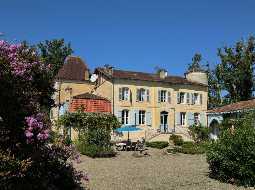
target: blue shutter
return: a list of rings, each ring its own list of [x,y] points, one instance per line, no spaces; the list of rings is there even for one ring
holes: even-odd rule
[[[180,92],[177,92],[177,104],[180,104]]]
[[[168,101],[168,103],[171,104],[171,92],[169,90],[167,95]]]
[[[175,117],[176,126],[177,125],[181,125],[180,120],[180,112],[176,112]]]
[[[190,104],[190,93],[186,93],[186,103],[189,104]]]
[[[204,113],[200,113],[200,122],[202,126],[206,126],[206,114]]]
[[[134,110],[134,125],[139,125],[139,110]]]
[[[150,102],[150,92],[148,88],[147,91],[147,102]]]
[[[119,88],[119,100],[122,100],[122,88]]]
[[[116,116],[117,116],[119,122],[121,123],[122,117],[122,111],[118,111]]]
[[[193,105],[195,103],[194,100],[194,94],[193,93],[189,94],[191,95],[191,104]]]
[[[145,115],[146,119],[146,125],[151,127],[152,125],[152,116],[151,112],[147,111],[149,112],[146,112],[146,117]]]
[[[161,101],[160,94],[161,96],[161,91],[159,89],[158,91],[158,100],[159,104]]]
[[[135,111],[134,110],[130,110],[129,113],[129,121],[130,123],[128,124],[135,125]]]
[[[138,102],[139,101],[139,97],[140,89],[136,89],[136,101]]]
[[[188,126],[190,126],[194,124],[194,113],[190,112],[188,112],[187,115],[187,122]]]

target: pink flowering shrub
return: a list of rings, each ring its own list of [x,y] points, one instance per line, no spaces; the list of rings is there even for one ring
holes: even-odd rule
[[[54,77],[51,72],[51,64],[46,63],[35,47],[31,47],[25,44],[11,44],[5,41],[0,41],[0,189],[80,189],[82,180],[88,180],[87,175],[74,169],[70,160],[73,159],[80,163],[79,155],[72,146],[68,147],[61,143],[50,145],[49,143],[51,131],[51,124],[47,112],[53,103],[51,96],[54,91],[53,86],[53,81]]]

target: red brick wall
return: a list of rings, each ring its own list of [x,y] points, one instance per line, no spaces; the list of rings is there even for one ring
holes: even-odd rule
[[[111,103],[109,101],[105,100],[86,99],[73,99],[71,104],[69,108],[69,110],[70,112],[74,112],[79,108],[82,106],[84,107],[86,112],[98,112],[111,113]]]

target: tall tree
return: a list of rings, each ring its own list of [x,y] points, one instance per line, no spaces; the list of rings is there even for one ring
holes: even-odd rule
[[[217,76],[216,78],[215,71],[213,70],[208,70],[208,109],[209,109],[220,106],[222,104],[221,97],[221,89],[219,84],[218,83]]]
[[[202,69],[201,63],[202,57],[203,56],[199,53],[195,53],[195,54],[192,59],[192,63],[189,65],[188,70],[189,71],[201,71]]]
[[[254,73],[255,55],[255,38],[252,36],[248,38],[247,43],[243,40],[237,42],[234,47],[226,47],[218,49],[218,55],[221,61],[222,62],[216,66],[215,75],[219,84],[222,89],[227,92],[226,98],[227,96],[230,102],[234,102],[244,100],[251,99],[254,86],[254,78],[253,71]]]
[[[38,53],[40,57],[40,59],[50,67],[50,72],[46,75],[48,76],[44,76],[44,80],[45,84],[40,97],[40,103],[44,108],[45,110],[49,111],[49,109],[54,103],[55,102],[51,98],[54,92],[53,87],[53,81],[55,78],[59,70],[63,65],[67,56],[71,55],[73,51],[69,42],[67,45],[64,40],[65,39],[55,39],[53,40],[47,40],[43,42],[40,42],[37,46]],[[52,85],[48,85],[49,82]]]
[[[38,44],[38,47],[39,53],[44,62],[45,62],[51,65],[51,77],[53,77],[54,78],[57,74],[60,68],[62,67],[67,56],[71,55],[73,52],[73,51],[69,42],[67,45],[64,40],[65,39],[56,39],[52,40],[47,40]]]

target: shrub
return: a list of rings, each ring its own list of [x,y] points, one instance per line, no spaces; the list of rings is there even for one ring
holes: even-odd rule
[[[192,137],[195,142],[199,142],[209,140],[209,136],[210,130],[209,128],[201,125],[193,125],[189,127],[189,133],[191,137]]]
[[[210,146],[207,155],[207,160],[209,164],[210,176],[226,182],[232,182],[243,185],[251,186],[255,186],[255,130],[252,124],[247,126],[243,123],[243,124],[233,131],[229,130],[223,131],[219,139]]]
[[[92,113],[82,112],[82,110],[78,110],[77,112],[73,113],[68,113],[61,117],[59,121],[58,125],[63,125],[66,127],[71,127],[80,133],[76,142],[77,149],[83,154],[92,157],[112,157],[116,155],[111,146],[111,131],[116,128],[121,126],[120,124],[115,116],[110,114],[96,113]]]
[[[110,147],[102,147],[95,145],[85,144],[84,142],[78,141],[76,144],[78,151],[82,154],[93,158],[98,157],[100,158],[105,157],[112,157],[116,156],[117,153],[113,150],[113,148],[109,146]]]
[[[162,149],[170,145],[169,144],[169,143],[165,141],[156,141],[152,142],[146,142],[146,146],[149,147],[153,148]]]
[[[172,141],[173,141],[174,145],[179,146],[181,146],[184,142],[182,138],[182,136],[178,135],[174,135],[174,134],[170,136],[169,140]]]
[[[202,154],[206,152],[208,145],[208,143],[201,143],[197,144],[193,142],[184,142],[181,147],[175,147],[172,149],[166,150],[170,153],[175,153],[177,152],[187,154]]]

